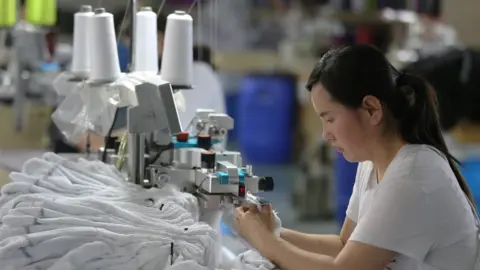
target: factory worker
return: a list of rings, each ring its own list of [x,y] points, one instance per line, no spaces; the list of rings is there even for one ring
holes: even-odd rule
[[[310,235],[282,228],[279,238],[272,230],[274,222],[270,206],[262,210],[246,206],[236,209],[236,226],[241,235],[264,256],[283,269],[322,270],[419,270],[450,269],[479,270],[479,239],[478,218],[469,189],[459,170],[457,160],[450,155],[441,133],[434,91],[426,82],[415,76],[399,72],[392,67],[382,53],[367,45],[355,45],[332,49],[324,55],[314,68],[308,81],[307,88],[311,93],[311,101],[323,124],[323,138],[352,162],[360,162],[345,221],[339,235]]]

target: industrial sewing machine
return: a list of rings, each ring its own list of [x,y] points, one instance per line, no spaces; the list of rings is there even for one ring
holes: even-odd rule
[[[127,130],[118,145],[111,146],[107,144],[99,153],[103,161],[115,165],[125,176],[126,180],[145,188],[161,188],[168,184],[175,186],[181,191],[193,194],[198,198],[200,213],[200,221],[208,224],[213,228],[218,229],[226,208],[231,210],[232,206],[248,202],[265,203],[254,195],[259,192],[273,190],[275,181],[270,177],[262,177],[253,175],[252,166],[244,165],[240,152],[225,151],[221,145],[225,139],[227,132],[233,128],[234,122],[230,116],[205,109],[199,109],[187,129],[183,129],[178,115],[174,89],[178,91],[198,91],[194,88],[189,90],[177,90],[182,88],[163,80],[154,73],[139,80],[135,79],[135,104],[127,108]],[[222,250],[222,257],[230,257],[228,248],[224,246]],[[106,130],[96,129],[94,121],[89,125],[88,130]],[[132,0],[133,13],[137,10],[136,1]],[[109,102],[113,99],[123,100],[120,93],[119,97],[110,98]],[[116,114],[122,109],[116,108]],[[192,106],[196,104],[186,104]]]
[[[102,81],[85,82],[80,90],[76,90],[71,94],[88,93],[96,97],[88,102],[93,102],[102,99],[98,106],[84,106],[82,97],[66,98],[69,102],[79,102],[82,109],[72,112],[67,105],[64,111],[57,109],[59,113],[65,113],[64,122],[68,122],[69,126],[79,126],[80,130],[97,132],[100,136],[105,136],[104,131],[112,127],[120,111],[125,109],[118,106],[127,106],[126,110],[127,126],[126,131],[118,145],[107,145],[99,153],[102,161],[115,165],[125,176],[126,180],[145,188],[162,188],[166,185],[177,187],[181,191],[195,195],[198,199],[200,214],[199,219],[214,228],[218,228],[226,208],[232,210],[232,206],[247,202],[264,203],[255,196],[258,192],[274,190],[274,183],[272,177],[262,177],[254,175],[251,166],[244,166],[240,152],[225,151],[221,145],[225,139],[227,132],[233,128],[234,122],[230,116],[205,109],[200,109],[186,130],[182,128],[178,113],[174,91],[198,91],[194,88],[182,90],[192,82],[174,84],[162,79],[167,77],[165,70],[168,65],[161,63],[164,68],[162,77],[153,72],[145,72],[134,69],[128,74],[123,75],[117,79],[128,83],[128,91],[119,90]],[[174,70],[180,73],[172,77],[181,78],[186,77],[186,67]],[[132,0],[132,15],[137,13],[137,2]],[[175,12],[175,16],[190,16],[183,12]],[[105,9],[97,9],[94,14],[103,14]],[[132,18],[132,32],[136,27],[136,21]],[[185,46],[184,50],[192,50],[192,46]],[[112,108],[116,115],[111,118]],[[131,62],[135,64],[133,52]],[[175,51],[170,53],[175,55],[180,53]],[[91,73],[89,79],[96,78]],[[192,35],[187,30],[185,35]],[[141,9],[148,12],[152,9]],[[112,134],[106,134],[107,139]],[[135,37],[135,32],[130,36]],[[168,55],[164,48],[164,54]],[[196,104],[186,104],[192,106]]]
[[[147,188],[154,187],[161,188],[167,183],[176,185],[182,191],[191,193],[199,197],[203,208],[212,210],[220,209],[223,204],[237,204],[246,199],[249,193],[254,194],[263,191],[271,191],[275,187],[272,177],[260,177],[253,174],[251,165],[244,166],[240,152],[227,151],[214,147],[223,141],[228,131],[233,128],[234,122],[232,118],[225,114],[220,114],[208,109],[198,109],[196,117],[192,119],[191,132],[183,131],[179,119],[171,85],[163,80],[155,83],[144,83],[137,86],[136,91],[138,106],[128,108],[127,121],[128,140],[126,153],[115,149],[103,149],[101,155],[106,151],[107,161],[117,164],[117,167],[122,168],[122,159],[126,158],[128,165],[126,171],[129,181]]]

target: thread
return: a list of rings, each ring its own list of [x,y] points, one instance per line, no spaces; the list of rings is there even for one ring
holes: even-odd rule
[[[188,89],[192,87],[193,75],[193,20],[190,15],[182,11],[176,11],[175,13],[171,14],[167,17],[167,21],[165,33],[164,46],[162,55],[161,74],[162,79],[170,83],[173,87],[178,89],[181,88]]]
[[[87,5],[81,6],[80,12],[75,13],[74,18],[74,27],[73,56],[71,68],[71,72],[77,77],[84,79],[88,77],[90,69],[89,45],[89,43],[91,40],[89,32],[89,21],[94,14],[92,11],[92,7]]]
[[[158,73],[158,50],[157,27],[157,14],[149,7],[143,7],[136,15],[135,27],[134,60],[134,70],[138,71]]]
[[[57,21],[57,0],[40,0],[42,1],[34,0],[27,0],[25,3],[25,20],[30,23],[35,25],[46,26],[54,26]]]
[[[117,51],[117,46],[114,25],[114,19],[111,13],[106,12],[104,8],[98,8],[94,10],[95,13],[89,21],[89,32],[91,36],[89,48],[89,53],[91,61],[89,78],[91,82],[100,83],[114,82],[120,75],[120,69]]]
[[[0,27],[10,27],[14,26],[17,20],[17,0],[0,0]]]

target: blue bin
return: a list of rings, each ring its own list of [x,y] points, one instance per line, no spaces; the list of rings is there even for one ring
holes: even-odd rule
[[[234,129],[229,131],[228,136],[228,141],[230,142],[235,141],[237,137],[236,133],[237,127],[237,111],[238,97],[238,93],[236,92],[232,92],[230,93],[226,93],[225,97],[226,101],[226,108],[227,114],[233,118],[235,122],[234,125]]]
[[[236,130],[237,140],[240,150],[247,161],[256,164],[283,164],[291,161],[296,105],[296,79],[293,75],[275,74],[253,74],[245,77],[240,84],[240,91],[238,99],[236,118]]]
[[[471,158],[473,159],[469,159],[462,162],[462,166],[459,168],[471,190],[474,199],[478,207],[479,204],[480,206],[480,158]]]
[[[335,172],[336,188],[337,198],[336,219],[339,225],[342,226],[346,216],[346,212],[352,192],[355,181],[356,174],[358,163],[352,163],[348,161],[344,158],[343,154],[337,152],[336,156],[335,165]]]

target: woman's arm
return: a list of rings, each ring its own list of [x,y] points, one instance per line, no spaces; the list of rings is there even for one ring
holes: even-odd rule
[[[337,257],[333,257],[325,255],[312,253],[301,249],[274,235],[264,238],[262,242],[256,245],[259,252],[283,270],[292,270],[296,269],[309,270],[381,270],[385,268],[396,254],[392,251],[357,242],[349,241],[338,255]]]
[[[318,254],[329,255],[327,256],[336,257],[340,253],[351,234],[356,224],[348,218],[346,218],[341,231],[340,235],[323,235],[307,234],[284,228],[281,229],[280,238],[299,248],[306,251]]]

